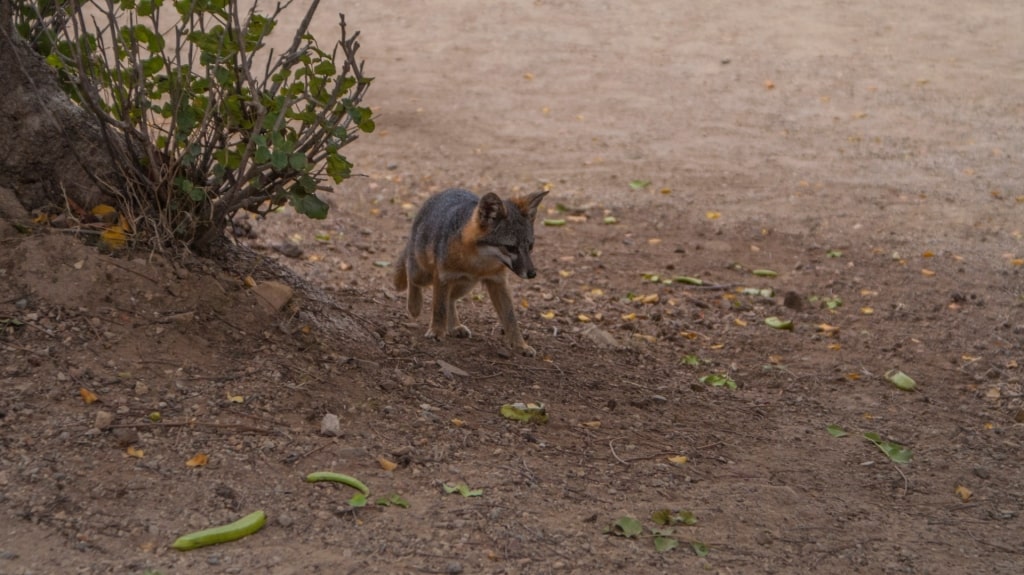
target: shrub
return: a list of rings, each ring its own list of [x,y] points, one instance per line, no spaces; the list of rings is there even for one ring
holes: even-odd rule
[[[325,218],[329,207],[317,193],[329,190],[327,179],[337,184],[350,177],[352,166],[340,151],[361,133],[375,129],[370,109],[360,105],[370,82],[356,58],[358,32],[348,35],[344,15],[339,15],[340,40],[327,52],[307,30],[320,2],[313,0],[287,48],[276,55],[265,43],[290,3],[278,4],[264,15],[255,3],[248,9],[240,8],[238,0],[178,0],[167,6],[163,0],[15,0],[15,25],[57,71],[68,96],[96,116],[102,129],[103,140],[123,177],[123,182],[99,182],[121,199],[119,209],[133,232],[164,245],[177,241],[202,251],[223,235],[224,228],[240,209],[264,215],[286,204],[312,218]]]

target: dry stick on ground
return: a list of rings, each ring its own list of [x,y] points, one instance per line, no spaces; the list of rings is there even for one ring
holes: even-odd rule
[[[34,292],[29,292],[29,293],[22,295],[15,296],[5,300],[0,300],[0,305],[1,305],[18,301],[22,299],[27,299]]]
[[[276,433],[270,430],[244,424],[217,423],[207,422],[168,422],[152,423],[138,422],[140,423],[117,424],[109,425],[103,428],[104,430],[108,429],[129,428],[147,428],[151,429],[156,428],[193,427],[204,427],[216,429],[224,429],[269,434]]]
[[[612,438],[614,439],[609,440],[608,445],[613,456],[617,461],[629,467],[630,463],[620,458],[617,454],[614,448],[613,444],[616,438]]]
[[[304,453],[297,456],[294,460],[290,460],[287,458],[283,459],[282,462],[293,465],[315,453],[325,448],[330,445],[335,443],[328,441]]]
[[[903,496],[905,497],[907,494],[909,484],[909,480],[899,467],[898,464],[894,463],[893,466],[904,479],[904,483]]]
[[[134,274],[155,284],[159,285],[161,283],[157,280],[142,273],[132,269],[119,263],[113,259],[108,259],[107,263],[130,273]]]

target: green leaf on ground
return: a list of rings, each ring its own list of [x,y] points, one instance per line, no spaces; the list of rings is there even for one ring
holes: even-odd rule
[[[916,381],[901,371],[897,370],[890,370],[885,374],[885,378],[899,389],[905,391],[912,391],[916,389]]]
[[[664,526],[676,525],[680,524],[687,525],[693,525],[697,523],[697,519],[693,512],[684,510],[674,513],[667,509],[661,509],[652,513],[651,520],[657,524]]]
[[[663,536],[655,536],[653,540],[655,549],[658,552],[666,552],[678,547],[679,541],[673,537]]]
[[[725,387],[733,390],[737,388],[737,385],[733,379],[726,375],[720,374],[710,374],[701,377],[698,381],[712,386],[713,387]]]
[[[445,483],[442,486],[444,490],[447,494],[453,494],[457,493],[465,497],[478,497],[483,495],[483,489],[470,489],[466,483],[460,483],[453,485]]]
[[[606,532],[615,535],[630,538],[634,538],[640,535],[643,530],[642,524],[636,519],[628,516],[619,518],[606,529]]]
[[[911,461],[912,457],[912,451],[908,448],[897,443],[884,440],[875,432],[864,433],[864,437],[873,443],[895,463],[907,463]]]
[[[707,545],[701,542],[694,541],[691,543],[691,547],[696,555],[699,557],[705,557],[709,554],[709,549]]]
[[[366,506],[367,502],[367,496],[362,493],[357,493],[348,500],[348,503],[351,507],[358,508]]]
[[[541,404],[515,402],[517,403],[501,405],[500,414],[505,418],[527,423],[544,424],[548,422],[548,417],[545,406]]]
[[[790,320],[784,320],[774,316],[765,319],[765,324],[775,329],[784,330],[793,330],[793,322]]]
[[[844,437],[848,435],[846,431],[837,425],[828,425],[826,429],[827,429],[828,433],[834,437]]]
[[[395,506],[403,508],[409,508],[409,502],[401,496],[397,494],[392,494],[385,497],[380,497],[374,503],[379,506]]]
[[[651,185],[651,181],[637,179],[629,182],[629,186],[634,190],[640,190],[645,188]]]

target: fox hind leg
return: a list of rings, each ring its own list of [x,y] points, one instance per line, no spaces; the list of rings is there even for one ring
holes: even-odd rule
[[[452,312],[451,299],[452,284],[435,279],[433,283],[432,314],[430,325],[425,335],[428,338],[440,340],[444,339],[448,332],[448,322]]]

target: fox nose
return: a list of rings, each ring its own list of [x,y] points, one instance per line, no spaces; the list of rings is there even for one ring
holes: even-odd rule
[[[537,276],[536,275],[536,271],[532,269],[530,269],[526,271],[526,278],[528,279],[532,279]]]

